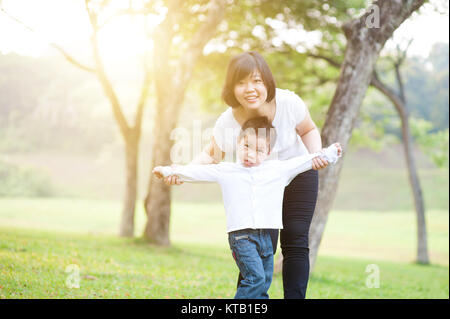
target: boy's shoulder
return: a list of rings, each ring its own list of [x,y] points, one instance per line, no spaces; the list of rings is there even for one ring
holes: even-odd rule
[[[227,170],[233,169],[238,170],[241,166],[242,165],[236,162],[221,162],[217,164],[211,164],[214,165],[219,165],[217,166],[221,169],[229,169]]]

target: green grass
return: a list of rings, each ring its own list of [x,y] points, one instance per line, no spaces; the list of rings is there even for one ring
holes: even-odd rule
[[[235,291],[237,269],[227,247],[225,220],[222,204],[198,204],[174,203],[172,209],[171,237],[173,246],[166,248],[149,245],[140,238],[126,239],[116,237],[121,206],[120,202],[88,200],[58,199],[0,199],[0,298],[233,298]],[[331,211],[317,262],[309,283],[307,298],[449,298],[448,255],[448,211],[427,211],[429,246],[432,266],[415,265],[415,224],[413,212],[355,212]],[[66,286],[66,281],[72,273],[65,273],[67,265],[78,265],[80,273],[80,289],[71,289]],[[378,266],[380,277],[380,288],[366,288],[366,280],[370,273],[366,272],[366,267],[372,263]],[[282,276],[276,275],[269,291],[271,298],[282,298]],[[139,206],[136,217],[136,235],[141,234],[145,221],[143,209]]]

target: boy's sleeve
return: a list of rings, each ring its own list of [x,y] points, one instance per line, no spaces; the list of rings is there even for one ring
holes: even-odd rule
[[[330,163],[336,163],[338,159],[338,151],[336,145],[332,144],[322,152],[320,152],[299,156],[288,159],[289,160],[279,161],[279,164],[286,178],[286,186],[291,182],[293,178],[299,174],[312,169],[312,159],[319,156],[323,157]]]
[[[218,182],[221,172],[220,167],[223,165],[217,164],[209,164],[203,165],[199,164],[177,165],[173,167],[167,166],[163,167],[162,174],[166,177],[170,175],[178,175],[183,182],[206,183],[211,182]]]

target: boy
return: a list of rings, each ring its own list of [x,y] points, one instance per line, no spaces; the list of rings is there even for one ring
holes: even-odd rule
[[[269,297],[267,293],[272,280],[273,266],[273,249],[271,239],[267,229],[282,229],[282,205],[284,189],[296,175],[312,168],[312,158],[319,156],[325,157],[330,163],[335,163],[341,155],[341,146],[336,143],[318,153],[303,155],[283,161],[277,160],[264,161],[270,154],[276,139],[276,131],[265,116],[247,120],[243,125],[237,140],[238,144],[237,153],[239,163],[222,162],[218,164],[200,165],[196,164],[171,166],[159,166],[154,168],[153,172],[159,179],[171,175],[178,175],[182,181],[191,182],[216,182],[220,184],[227,218],[227,228],[229,244],[234,258],[243,278],[238,287],[234,298],[249,298],[256,299]]]

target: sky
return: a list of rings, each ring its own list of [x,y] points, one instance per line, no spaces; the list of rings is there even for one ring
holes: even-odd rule
[[[83,5],[84,1],[78,0],[42,0],[38,1],[24,0],[0,0],[7,11],[14,16],[33,28],[37,32],[31,32],[15,21],[8,17],[0,10],[0,52],[5,53],[14,52],[19,54],[37,57],[56,53],[48,46],[48,42],[54,42],[63,47],[69,52],[75,52],[79,55],[88,55],[90,27]],[[397,29],[394,35],[395,41],[412,38],[414,39],[408,51],[408,55],[419,55],[426,58],[432,46],[435,42],[443,42],[448,43],[449,33],[449,25],[448,8],[445,15],[434,12],[430,5],[425,5],[420,15],[415,13]],[[103,51],[108,53],[108,59],[123,59],[152,48],[153,42],[145,37],[138,22],[124,18],[108,26],[102,34],[100,46]],[[159,23],[158,16],[147,18],[147,24],[151,27]],[[112,0],[117,6],[128,5],[129,1],[117,0]],[[394,41],[390,40],[386,45],[386,48],[394,47]],[[291,34],[286,33],[285,38],[290,38]]]

